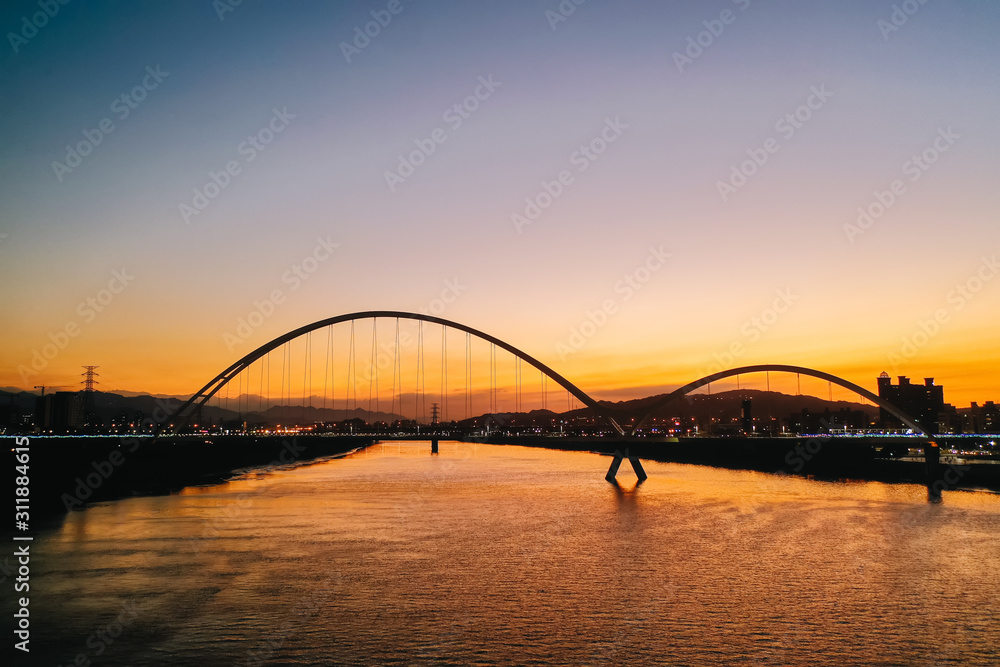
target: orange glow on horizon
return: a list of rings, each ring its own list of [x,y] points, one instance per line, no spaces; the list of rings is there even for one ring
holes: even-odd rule
[[[763,363],[778,363],[803,366],[832,373],[875,392],[875,377],[883,371],[920,380],[929,376],[945,387],[945,401],[962,408],[975,401],[999,400],[991,379],[1000,376],[1000,351],[962,355],[965,343],[978,345],[970,349],[989,350],[981,336],[968,335],[942,346],[941,354],[927,354],[893,369],[884,353],[868,351],[827,361],[822,353],[808,350],[779,354],[748,353],[732,361],[726,368]],[[598,400],[627,400],[670,391],[686,383],[723,368],[719,361],[730,359],[723,355],[713,358],[713,352],[691,353],[696,346],[689,345],[678,356],[633,350],[621,356],[585,348],[561,361],[556,354],[544,354],[522,347]],[[85,361],[104,360],[99,371],[102,391],[139,391],[159,395],[188,396],[248,350],[198,355],[189,352],[206,344],[196,339],[169,341],[162,339],[156,347],[129,340],[101,344],[93,343],[71,355]],[[61,386],[68,391],[80,386],[80,367],[64,352],[26,382],[9,366],[0,376],[0,385],[31,391],[34,385]],[[462,398],[460,348],[449,353],[449,401],[461,402]],[[522,382],[525,404],[539,400],[539,373],[524,364]],[[510,402],[514,386],[510,368],[498,374],[498,391],[505,402]],[[795,394],[795,378],[771,374],[772,390]],[[550,381],[547,386],[556,410],[565,409],[565,393]],[[742,377],[742,386],[764,389],[764,375]],[[833,388],[837,400],[859,400],[844,389]],[[736,387],[735,379],[718,382],[713,391]],[[824,398],[828,393],[824,382],[813,387],[813,394]],[[358,346],[359,363],[367,363],[368,357],[363,344]],[[477,380],[476,394],[485,391]]]

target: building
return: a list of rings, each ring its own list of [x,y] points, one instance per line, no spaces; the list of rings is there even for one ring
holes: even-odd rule
[[[83,427],[85,422],[85,404],[83,395],[78,392],[56,392],[39,397],[36,403],[35,424],[42,432],[63,433],[73,432]]]
[[[791,414],[787,420],[791,432],[801,434],[819,434],[841,432],[852,430],[860,431],[868,429],[870,425],[870,418],[864,411],[842,408],[836,412],[832,412],[828,407],[822,413],[812,412],[807,408],[803,408],[800,413]]]
[[[895,406],[911,417],[922,427],[930,432],[939,432],[938,417],[945,409],[942,386],[934,384],[934,378],[924,378],[924,385],[912,384],[906,376],[898,376],[898,384],[893,385],[891,377],[884,371],[877,379],[879,397]],[[880,408],[880,425],[884,428],[903,428],[902,423],[884,408]]]
[[[21,409],[14,401],[14,395],[11,393],[8,403],[0,404],[0,432],[4,432],[8,429],[17,429],[23,424],[23,415]]]
[[[1000,406],[993,401],[987,401],[981,406],[976,402],[972,402],[970,407],[960,411],[960,416],[962,432],[970,434],[985,434],[1000,433]]]

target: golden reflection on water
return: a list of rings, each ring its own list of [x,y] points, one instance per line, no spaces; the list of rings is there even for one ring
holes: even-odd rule
[[[683,662],[694,664],[997,664],[1000,635],[993,615],[1000,602],[1000,497],[981,493],[947,493],[943,505],[928,505],[924,487],[861,482],[831,483],[742,471],[644,461],[649,480],[637,486],[629,465],[623,466],[618,487],[602,480],[610,458],[589,453],[444,442],[433,456],[428,442],[379,444],[343,458],[240,477],[225,484],[187,489],[173,496],[132,498],[69,514],[63,528],[39,541],[37,614],[59,622],[43,635],[56,660],[70,661],[92,631],[114,614],[122,601],[136,600],[142,612],[108,654],[130,664],[245,663],[254,656],[305,664],[413,662],[452,664]]]

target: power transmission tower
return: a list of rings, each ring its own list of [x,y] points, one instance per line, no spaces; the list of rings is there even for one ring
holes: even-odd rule
[[[95,384],[101,384],[94,379],[100,375],[95,372],[98,366],[83,366],[86,372],[80,375],[86,378],[80,383],[85,385],[84,391],[93,393]]]
[[[435,402],[432,405],[431,413],[432,424],[439,424],[439,404]]]

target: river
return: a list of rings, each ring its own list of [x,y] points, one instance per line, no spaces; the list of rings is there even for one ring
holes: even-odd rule
[[[376,445],[345,457],[246,475],[221,485],[191,488],[170,496],[136,497],[91,506],[36,537],[31,547],[31,664],[212,665],[442,664],[447,665],[581,664],[882,665],[1000,664],[1000,495],[949,491],[940,505],[929,504],[924,486],[862,482],[831,482],[688,465],[645,462],[649,479],[638,487],[626,461],[618,488],[603,480],[610,458],[588,453],[444,442],[433,456],[428,442]]]

